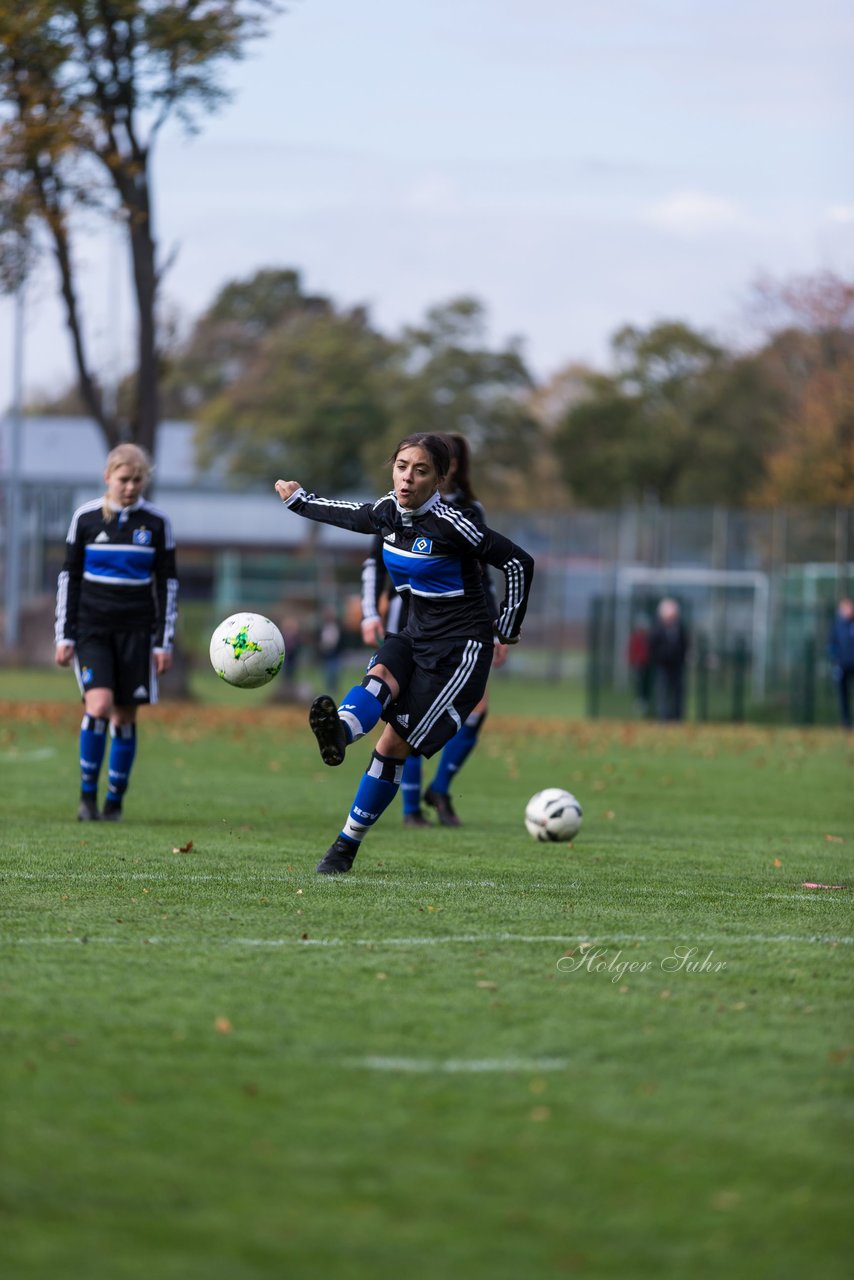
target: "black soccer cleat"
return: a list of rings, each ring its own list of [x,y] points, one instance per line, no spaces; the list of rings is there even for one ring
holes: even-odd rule
[[[96,797],[93,795],[81,795],[80,802],[77,815],[78,821],[96,821],[100,819],[100,815],[98,811]]]
[[[323,694],[315,698],[311,705],[309,715],[309,725],[317,741],[322,760],[327,766],[338,766],[343,762],[347,745],[345,729],[338,715],[336,704],[329,695]]]
[[[403,814],[403,826],[410,828],[428,828],[433,825],[428,820],[421,809],[412,812]]]
[[[103,821],[117,822],[122,820],[122,808],[120,803],[107,799],[105,802],[101,817]]]
[[[449,795],[441,793],[428,789],[424,796],[424,801],[436,810],[440,825],[451,827],[459,827],[463,824],[455,812]]]
[[[339,835],[317,866],[315,871],[319,874],[332,875],[342,874],[350,871],[358,851],[358,844]]]

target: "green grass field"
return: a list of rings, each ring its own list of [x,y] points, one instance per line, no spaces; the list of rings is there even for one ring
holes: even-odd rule
[[[142,714],[139,752],[123,825],[76,824],[78,707],[65,686],[57,701],[5,673],[0,684],[3,903],[0,1200],[0,1263],[9,1279],[250,1280],[273,1277],[397,1280],[548,1278],[849,1277],[851,1252],[851,889],[804,889],[804,883],[854,884],[854,746],[836,732],[647,726],[563,719],[553,690],[550,721],[512,713],[549,705],[549,691],[496,683],[495,710],[455,791],[462,830],[405,831],[394,808],[367,841],[351,877],[316,878],[313,867],[338,830],[369,752],[362,742],[339,770],[323,769],[302,714],[229,690],[228,705],[165,705]],[[584,828],[572,847],[535,845],[520,823],[525,799],[545,784],[569,787],[585,804]]]

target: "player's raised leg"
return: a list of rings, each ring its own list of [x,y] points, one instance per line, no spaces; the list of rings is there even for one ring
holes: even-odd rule
[[[358,686],[350,689],[337,708],[330,695],[323,694],[314,699],[309,712],[309,725],[317,741],[322,760],[328,767],[342,764],[347,747],[373,729],[397,692],[397,685],[390,673],[383,667],[373,667]]]

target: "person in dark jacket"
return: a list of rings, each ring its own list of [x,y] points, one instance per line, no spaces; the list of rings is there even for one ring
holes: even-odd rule
[[[852,727],[851,700],[851,688],[854,683],[854,600],[846,596],[839,602],[828,640],[828,655],[830,659],[832,676],[837,692],[840,720],[844,729],[850,731]]]
[[[683,718],[684,698],[684,674],[689,646],[689,638],[678,603],[673,598],[664,598],[658,605],[656,618],[650,631],[649,642],[650,659],[654,673],[654,691],[657,718],[662,721],[679,721]]]

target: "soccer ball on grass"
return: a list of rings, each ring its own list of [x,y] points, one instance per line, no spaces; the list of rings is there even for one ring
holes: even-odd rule
[[[528,802],[525,812],[525,825],[529,833],[534,839],[544,842],[570,842],[581,828],[583,812],[579,801],[568,791],[557,788],[547,788],[536,793]]]
[[[239,612],[224,620],[216,629],[211,638],[209,652],[212,666],[221,679],[234,686],[244,688],[255,688],[265,685],[277,675],[284,662],[285,646],[282,634],[274,622],[260,614],[249,612]]]

